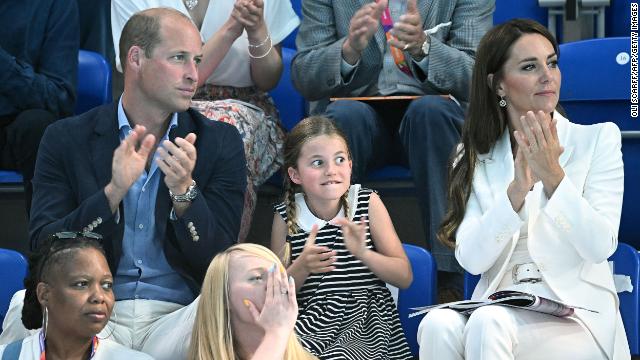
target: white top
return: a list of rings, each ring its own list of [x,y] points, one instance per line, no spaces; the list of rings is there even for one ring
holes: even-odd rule
[[[139,360],[153,360],[153,357],[145,353],[133,350],[108,339],[100,339],[96,352],[92,360],[111,360],[116,359]],[[24,339],[18,360],[39,360],[41,352],[40,349],[39,337],[40,331]],[[0,345],[0,357],[1,359],[7,345]]]
[[[246,30],[242,35],[236,40],[221,63],[207,80],[206,84],[224,85],[238,87],[245,87],[253,85],[250,72],[250,60],[248,52],[248,40]],[[168,7],[176,9],[190,17],[189,13],[182,0],[111,0],[111,11],[112,33],[114,43],[116,66],[118,70],[122,71],[119,59],[119,42],[122,30],[128,19],[136,12],[150,8],[159,7]],[[278,44],[296,28],[300,22],[292,7],[290,0],[264,0],[264,16],[273,44]],[[203,42],[209,39],[216,31],[220,29],[230,16],[235,0],[210,0],[200,31]]]
[[[497,288],[497,290],[512,290],[524,292],[544,297],[555,300],[561,300],[553,292],[544,280],[536,283],[513,283],[512,268],[519,264],[533,263],[534,261],[530,254],[528,246],[528,235],[529,217],[528,204],[525,199],[525,202],[518,213],[518,215],[523,222],[517,242],[507,265],[507,270]]]

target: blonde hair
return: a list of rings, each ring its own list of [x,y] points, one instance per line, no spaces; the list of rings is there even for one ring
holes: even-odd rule
[[[280,259],[270,250],[261,245],[249,243],[243,243],[232,246],[215,257],[208,267],[203,283],[189,349],[188,360],[238,360],[231,324],[229,290],[229,264],[232,254],[243,252],[281,265]],[[298,340],[293,330],[289,337],[286,351],[283,360],[312,360],[317,358],[305,350]]]
[[[284,185],[285,192],[284,201],[286,208],[288,234],[292,235],[300,229],[296,226],[297,212],[295,201],[295,194],[302,191],[300,186],[292,182],[288,174],[288,168],[297,168],[297,162],[303,147],[307,142],[319,136],[336,136],[342,139],[346,146],[349,159],[351,159],[347,138],[334,122],[328,118],[321,116],[311,116],[300,121],[289,133],[285,142],[284,151],[284,163],[282,167],[283,171]],[[348,214],[348,189],[342,196],[340,201],[345,213]]]

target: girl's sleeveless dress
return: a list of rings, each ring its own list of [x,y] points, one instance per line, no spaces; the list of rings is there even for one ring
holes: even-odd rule
[[[302,231],[286,238],[291,248],[291,258],[294,262],[301,254],[313,224],[318,224],[319,230],[315,244],[325,246],[337,252],[337,259],[334,270],[327,273],[310,275],[298,293],[299,314],[295,329],[303,346],[321,359],[363,359],[367,360],[388,359],[413,359],[402,329],[397,310],[391,294],[386,285],[359,260],[352,255],[345,246],[340,228],[314,216],[307,206],[303,196],[300,192],[296,197],[298,225]],[[367,217],[367,247],[376,250],[369,232],[368,221],[369,200],[372,190],[361,189],[359,185],[352,185],[349,190],[349,218],[357,223]],[[274,208],[286,222],[287,218],[285,206],[283,202]],[[345,217],[343,208],[336,217]]]

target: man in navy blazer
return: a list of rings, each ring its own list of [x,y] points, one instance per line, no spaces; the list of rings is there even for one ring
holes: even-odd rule
[[[246,183],[246,165],[241,137],[235,127],[222,122],[211,121],[188,107],[197,85],[197,66],[202,56],[202,45],[199,33],[189,18],[172,9],[146,9],[133,16],[125,26],[120,42],[121,62],[124,66],[124,93],[117,104],[99,107],[80,116],[59,121],[47,129],[39,151],[34,179],[34,194],[30,225],[31,247],[36,248],[53,232],[81,229],[102,234],[107,257],[114,279],[115,309],[105,335],[111,332],[115,341],[148,353],[159,359],[184,358],[197,305],[196,298],[209,263],[215,254],[233,244],[238,235]]]

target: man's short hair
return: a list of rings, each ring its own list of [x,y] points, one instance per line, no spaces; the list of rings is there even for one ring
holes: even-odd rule
[[[151,8],[135,13],[127,22],[123,28],[119,43],[120,57],[120,63],[124,73],[126,67],[128,51],[133,46],[138,46],[143,49],[144,53],[147,58],[151,57],[154,49],[162,40],[160,32],[162,19],[166,17],[172,17],[183,18],[192,23],[190,18],[184,14],[172,8]]]

